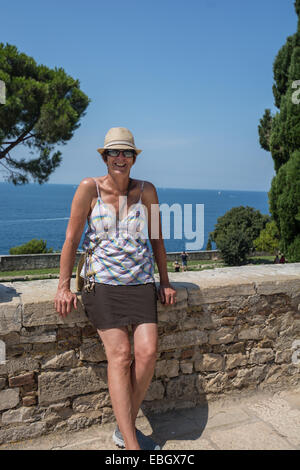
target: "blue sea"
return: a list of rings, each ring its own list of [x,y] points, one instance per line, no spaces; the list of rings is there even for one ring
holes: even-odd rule
[[[51,247],[55,250],[61,250],[65,239],[65,235],[70,213],[71,204],[77,186],[68,184],[30,184],[23,186],[16,186],[12,184],[0,182],[0,255],[9,254],[9,248],[25,243],[34,238],[46,240],[47,248]],[[196,216],[196,204],[204,204],[204,223],[201,227],[204,235],[204,242],[202,246],[194,248],[198,250],[205,250],[210,232],[214,230],[217,219],[233,207],[244,206],[250,206],[264,214],[269,214],[268,201],[268,192],[223,190],[205,190],[166,188],[157,188],[159,203],[168,205],[179,204],[184,215],[185,203],[191,207],[192,230],[200,228],[197,221],[201,220]],[[183,227],[183,236],[180,240],[172,228],[173,217],[171,214],[171,227],[169,239],[165,238],[166,252],[176,252],[188,249],[186,243],[194,242],[190,236],[184,237],[186,232]],[[78,248],[80,250],[84,235],[84,231]]]

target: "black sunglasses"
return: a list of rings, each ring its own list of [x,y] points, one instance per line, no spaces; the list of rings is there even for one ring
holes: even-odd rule
[[[122,152],[124,156],[128,158],[132,157],[136,154],[134,150],[123,150],[114,149],[110,150],[106,150],[106,153],[108,156],[115,157],[119,156],[120,152]]]

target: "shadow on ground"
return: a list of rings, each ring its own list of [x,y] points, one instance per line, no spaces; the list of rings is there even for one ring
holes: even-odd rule
[[[176,409],[158,414],[144,412],[144,407],[142,403],[141,409],[143,412],[146,419],[147,419],[152,430],[152,434],[148,434],[163,448],[167,441],[173,441],[176,446],[176,440],[183,441],[186,439],[190,441],[196,440],[200,438],[207,424],[208,418],[208,404],[206,399],[203,399],[203,403],[193,408]]]

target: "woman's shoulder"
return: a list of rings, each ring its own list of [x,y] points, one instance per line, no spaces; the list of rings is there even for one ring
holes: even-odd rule
[[[103,177],[101,176],[102,177],[96,176],[98,177],[87,177],[83,178],[80,182],[80,185],[95,185],[95,181],[99,183],[101,183],[101,181]]]
[[[146,190],[151,190],[155,189],[155,186],[150,181],[144,180],[135,179],[133,180],[134,184],[135,184],[139,186],[143,186],[143,189]]]
[[[101,178],[103,177],[84,177],[80,182],[78,186],[78,188],[81,192],[83,194],[90,197],[91,198],[97,197],[98,192],[97,189],[97,184],[99,189],[101,184]]]
[[[145,180],[141,180],[142,185],[143,183],[142,190],[142,202],[147,205],[148,204],[157,203],[158,199],[156,188],[152,182]]]
[[[102,181],[103,177],[96,176],[98,177],[86,177],[81,180],[79,186],[86,188],[88,191],[96,189],[97,184],[100,188]]]

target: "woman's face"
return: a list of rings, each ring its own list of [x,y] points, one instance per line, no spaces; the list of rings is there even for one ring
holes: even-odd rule
[[[122,174],[128,175],[130,172],[130,170],[134,163],[135,163],[136,157],[135,155],[131,157],[126,157],[123,152],[124,151],[120,151],[118,156],[112,156],[106,155],[102,158],[107,165],[108,171],[109,173]]]

